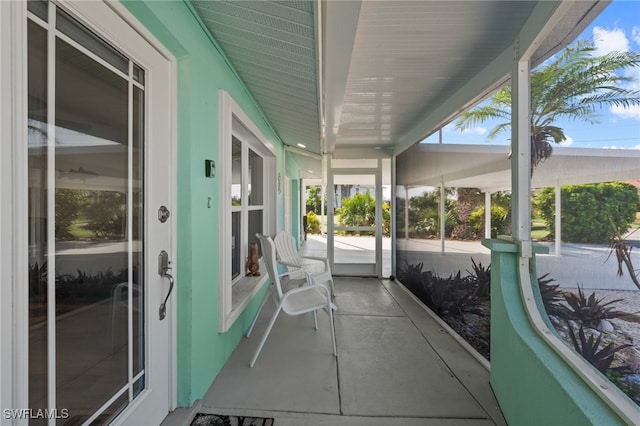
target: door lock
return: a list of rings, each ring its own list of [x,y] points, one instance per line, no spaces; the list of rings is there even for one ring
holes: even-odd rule
[[[162,205],[158,210],[158,219],[161,223],[165,223],[168,219],[170,216],[170,212],[167,208],[166,206]]]
[[[170,283],[170,286],[167,294],[159,309],[159,319],[162,320],[166,317],[166,304],[174,286],[174,279],[171,274],[168,273],[168,270],[171,269],[168,253],[166,251],[162,250],[158,256],[158,273],[160,276],[168,279]]]

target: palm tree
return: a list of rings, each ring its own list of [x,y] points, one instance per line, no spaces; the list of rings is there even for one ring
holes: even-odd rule
[[[595,49],[591,43],[580,41],[566,49],[549,63],[531,72],[530,84],[531,88],[531,172],[542,161],[550,157],[552,153],[552,142],[559,143],[567,139],[563,129],[553,125],[558,119],[567,119],[597,124],[596,111],[603,107],[610,106],[627,107],[640,104],[640,91],[624,88],[625,83],[633,81],[632,77],[618,74],[622,71],[640,66],[640,52],[612,52],[602,56],[593,56]],[[492,139],[501,132],[509,128],[511,121],[511,86],[506,86],[493,95],[488,104],[463,113],[456,122],[456,129],[465,130],[485,121],[494,119],[505,120],[490,131],[487,138]]]

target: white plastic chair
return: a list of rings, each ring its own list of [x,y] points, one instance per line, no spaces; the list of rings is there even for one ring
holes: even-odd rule
[[[291,274],[293,272],[286,272],[282,274],[277,274],[276,252],[274,243],[271,237],[260,234],[256,234],[260,241],[264,259],[271,283],[269,290],[265,296],[257,313],[246,335],[249,337],[261,311],[268,299],[270,294],[277,307],[269,322],[266,330],[250,363],[250,367],[253,367],[281,310],[288,315],[298,315],[313,312],[315,329],[318,328],[316,311],[325,309],[329,316],[331,336],[334,356],[337,356],[333,314],[333,310],[338,309],[331,301],[329,290],[323,285],[311,283],[309,274],[305,273],[307,278],[307,285],[292,289],[287,291],[283,291],[280,278]]]
[[[301,256],[297,250],[294,237],[289,233],[285,231],[280,231],[275,236],[274,241],[279,262],[285,266],[287,270],[292,272],[289,277],[290,280],[305,279],[305,273],[310,274],[313,282],[317,284],[329,283],[332,296],[336,297],[335,287],[328,259],[319,257]]]

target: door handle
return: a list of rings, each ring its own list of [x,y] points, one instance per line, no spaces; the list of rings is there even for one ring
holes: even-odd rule
[[[168,273],[168,270],[171,269],[168,253],[166,251],[162,250],[158,256],[158,273],[161,277],[169,279],[170,286],[167,294],[159,309],[159,319],[162,320],[166,317],[166,304],[174,286],[174,279],[171,274]]]

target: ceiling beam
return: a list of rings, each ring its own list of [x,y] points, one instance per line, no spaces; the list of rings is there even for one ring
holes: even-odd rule
[[[361,0],[353,1],[324,1],[325,11],[322,31],[325,39],[323,57],[322,59],[325,95],[324,100],[324,115],[325,121],[324,125],[325,145],[323,153],[333,153],[335,146],[344,100],[346,88],[360,12]]]

